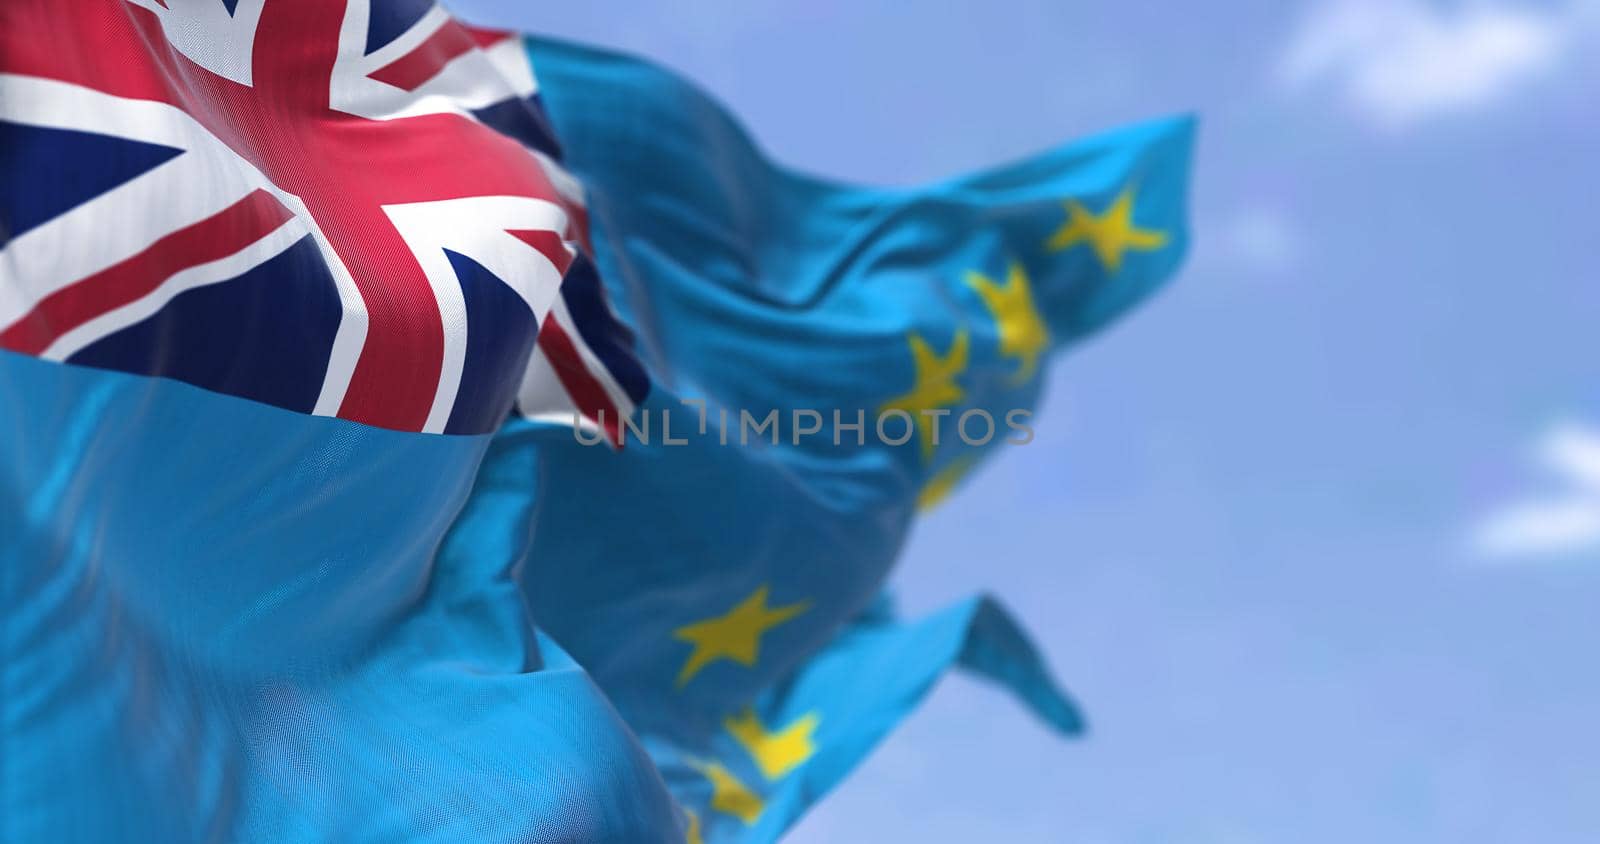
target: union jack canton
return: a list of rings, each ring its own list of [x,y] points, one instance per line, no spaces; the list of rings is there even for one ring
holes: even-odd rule
[[[610,311],[592,258],[582,189],[560,166],[560,149],[540,104],[533,68],[518,38],[457,23],[434,3],[417,0],[61,0],[51,3],[0,4],[0,222],[0,348],[70,363],[161,376],[292,410],[409,431],[473,434],[494,430],[509,412],[571,420],[575,410],[614,429],[649,390],[629,334]]]

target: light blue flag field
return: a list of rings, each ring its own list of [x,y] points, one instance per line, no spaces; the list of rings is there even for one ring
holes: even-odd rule
[[[720,107],[679,78],[645,62],[534,38],[528,42],[552,124],[569,149],[565,161],[585,185],[601,275],[650,365],[656,388],[625,427],[621,451],[596,446],[581,427],[515,420],[496,435],[461,525],[521,506],[537,511],[521,583],[536,621],[585,665],[650,751],[682,809],[690,841],[771,842],[900,720],[948,666],[960,665],[1008,686],[1052,727],[1075,734],[1083,722],[1017,626],[993,599],[971,599],[925,619],[900,620],[877,598],[918,506],[933,506],[989,451],[1026,445],[1047,357],[1109,323],[1160,287],[1179,265],[1186,243],[1184,208],[1192,124],[1186,119],[1153,122],[1066,146],[1017,164],[924,187],[874,190],[827,183],[774,166]]]
[[[769,163],[719,106],[672,74],[635,59],[463,25],[429,5],[389,0],[266,0],[248,5],[10,0],[0,6],[0,462],[0,841],[772,842],[845,776],[952,666],[1001,683],[1060,733],[1081,733],[1085,723],[1017,622],[991,597],[964,598],[920,619],[896,614],[884,585],[916,512],[938,504],[988,453],[1027,446],[1050,355],[1106,326],[1167,282],[1183,258],[1190,120],[1155,121],[1062,147],[1006,167],[917,188],[857,188],[800,176]]]
[[[591,279],[584,209],[539,110],[525,48],[515,36],[466,28],[428,4],[382,0],[276,0],[240,4],[9,0],[0,4],[0,436],[0,842],[478,842],[681,841],[681,818],[651,758],[589,675],[535,624],[516,582],[527,514],[472,531],[470,554],[445,545],[495,431],[508,415],[567,396],[585,408],[624,408],[641,395],[640,371]],[[559,366],[567,380],[551,386],[533,375]]]
[[[4,841],[473,841],[670,840],[675,817],[654,768],[589,677],[552,641],[536,631],[510,581],[515,550],[488,531],[476,532],[474,553],[444,557],[436,548],[467,496],[488,438],[427,436],[302,415],[178,383],[52,363],[0,351],[0,415],[8,435],[0,440],[0,574],[4,575],[3,800],[0,829]]]

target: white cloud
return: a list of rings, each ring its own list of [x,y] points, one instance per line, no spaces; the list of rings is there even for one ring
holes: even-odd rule
[[[1588,24],[1593,7],[1579,0],[1562,9],[1539,9],[1486,0],[1448,5],[1423,0],[1334,0],[1317,6],[1292,39],[1281,69],[1285,81],[1299,90],[1326,85],[1353,108],[1387,126],[1398,126],[1436,115],[1482,108],[1505,98],[1523,84],[1549,72],[1571,52],[1576,32]]]
[[[1513,504],[1490,517],[1480,525],[1473,538],[1474,547],[1483,555],[1493,557],[1555,556],[1584,551],[1600,551],[1600,430],[1574,425],[1565,425],[1551,430],[1541,441],[1538,449],[1540,461],[1550,470],[1564,479],[1567,489],[1559,495],[1548,495]]]

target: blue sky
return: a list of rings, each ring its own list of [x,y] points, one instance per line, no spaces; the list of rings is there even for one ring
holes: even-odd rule
[[[1348,842],[1577,842],[1600,830],[1600,623],[1600,357],[1593,349],[1600,309],[1600,129],[1600,5],[1581,2],[1432,4],[1423,0],[1098,4],[1054,0],[779,2],[763,0],[549,4],[456,0],[463,17],[626,48],[684,71],[726,100],[779,160],[831,176],[901,184],[992,164],[1115,124],[1176,110],[1201,115],[1192,259],[1173,287],[1132,319],[1057,364],[1035,444],[1007,454],[919,527],[896,577],[907,607],[926,610],[976,590],[995,591],[1031,625],[1058,675],[1088,707],[1091,736],[1061,743],[995,690],[955,677],[795,833],[793,841]]]

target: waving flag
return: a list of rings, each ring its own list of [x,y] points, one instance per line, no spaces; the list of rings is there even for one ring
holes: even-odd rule
[[[244,840],[769,841],[868,751],[952,664],[1001,681],[1062,732],[1082,725],[1018,626],[992,598],[967,599],[924,619],[900,620],[881,590],[916,506],[930,506],[991,450],[1024,440],[1048,353],[1100,328],[1159,287],[1181,260],[1188,123],[1158,122],[1063,148],[1015,166],[923,188],[873,191],[819,182],[769,165],[718,106],[665,72],[631,60],[459,25],[432,3],[373,0],[14,0],[0,6],[0,328],[0,601],[0,840]]]
[[[511,580],[517,559],[489,539],[447,561],[438,551],[471,486],[489,436],[513,406],[626,416],[648,388],[584,255],[586,215],[576,184],[557,164],[520,43],[459,25],[430,3],[314,0],[9,0],[0,6],[0,367],[0,757],[0,841],[677,841],[679,819],[652,763],[584,672],[535,627]]]
[[[1019,628],[992,598],[969,599],[925,619],[899,620],[879,594],[917,506],[932,506],[988,453],[1025,444],[1048,355],[1102,328],[1159,288],[1178,266],[1187,240],[1184,216],[1191,123],[1186,118],[1149,123],[1060,148],[1008,167],[922,187],[886,190],[834,185],[773,166],[719,106],[674,75],[630,58],[535,39],[528,42],[553,124],[588,192],[599,268],[648,357],[658,385],[627,428],[621,452],[582,445],[568,429],[515,420],[497,435],[451,541],[463,550],[520,513],[535,513],[520,581],[535,616],[591,673],[642,739],[681,807],[689,841],[771,842],[860,759],[951,665],[959,665],[1007,685],[1052,726],[1070,734],[1083,724]]]
[[[483,433],[496,427],[520,383],[522,348],[533,345],[538,320],[554,312],[540,341],[526,406],[544,407],[564,393],[588,412],[624,416],[643,393],[636,366],[591,337],[616,332],[589,279],[557,293],[587,226],[577,185],[549,159],[555,140],[528,98],[535,83],[517,42],[506,34],[466,29],[428,3],[113,3],[8,3],[0,65],[0,117],[4,130],[7,263],[13,281],[0,291],[0,348],[87,365],[157,375],[295,410],[413,431]],[[574,313],[595,316],[594,325],[576,325]]]

